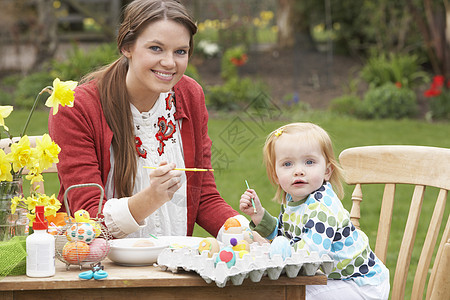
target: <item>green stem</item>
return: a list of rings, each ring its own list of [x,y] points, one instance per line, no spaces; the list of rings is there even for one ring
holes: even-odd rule
[[[47,88],[42,89],[42,90],[37,96],[34,101],[32,109],[31,109],[20,137],[24,136],[28,127],[30,121],[38,102],[38,101],[43,93],[46,92],[50,92],[53,88],[50,86],[45,87]]]

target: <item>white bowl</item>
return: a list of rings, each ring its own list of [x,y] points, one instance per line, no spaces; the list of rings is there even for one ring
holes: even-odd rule
[[[108,254],[108,258],[115,263],[120,265],[129,266],[140,266],[151,265],[157,261],[157,258],[161,251],[169,246],[169,242],[165,239],[143,238],[127,238],[123,239],[117,239],[112,241],[109,253]],[[136,243],[148,242],[147,241],[153,242],[154,246],[136,246]]]

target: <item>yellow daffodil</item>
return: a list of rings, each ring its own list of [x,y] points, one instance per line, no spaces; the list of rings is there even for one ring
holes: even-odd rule
[[[42,174],[36,171],[35,171],[36,173],[31,172],[25,176],[26,179],[30,181],[30,185],[34,185],[32,184],[44,181]],[[38,188],[39,187],[36,187],[36,191]]]
[[[12,166],[11,168],[12,158],[10,154],[5,154],[5,153],[1,148],[0,151],[0,181],[12,181],[13,178],[11,172]]]
[[[42,139],[36,139],[36,147],[37,155],[39,162],[39,167],[41,171],[49,168],[54,163],[59,163],[58,155],[61,150],[59,146],[54,142],[53,142],[48,134],[44,134]]]
[[[74,90],[79,82],[73,81],[66,81],[64,82],[57,78],[53,82],[53,90],[50,97],[47,100],[45,104],[48,107],[53,107],[53,116],[58,112],[59,105],[63,106],[73,107],[74,97]]]
[[[15,198],[14,196],[12,200],[11,198],[11,213],[14,214],[16,210],[17,207],[23,199],[24,198],[20,197],[15,196]]]
[[[13,161],[13,168],[14,172],[18,171],[22,168],[28,165],[33,165],[34,158],[33,155],[35,151],[32,151],[35,149],[31,149],[30,144],[29,138],[25,135],[16,143],[12,143],[11,148],[11,153]]]
[[[8,106],[0,106],[0,126],[2,126],[6,129],[5,130],[9,131],[9,128],[5,125],[4,120],[4,119],[8,117],[13,110],[13,106],[6,105]]]

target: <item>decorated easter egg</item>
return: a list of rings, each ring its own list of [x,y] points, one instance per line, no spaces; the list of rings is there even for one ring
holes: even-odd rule
[[[66,236],[69,241],[82,241],[88,243],[92,242],[94,240],[95,236],[95,231],[93,226],[89,223],[74,223],[73,225],[68,228],[66,232]]]
[[[236,254],[233,249],[229,246],[226,246],[219,252],[216,258],[215,264],[219,263],[220,262],[225,262],[228,268],[230,268],[235,265],[236,261]]]
[[[86,259],[86,261],[92,262],[96,262],[100,261],[106,257],[110,249],[110,245],[109,242],[102,238],[95,238],[89,245],[89,254]]]
[[[239,258],[244,258],[242,257],[246,254],[249,254],[249,252],[245,250],[240,250],[242,251],[238,251],[238,254]]]
[[[270,258],[273,258],[274,255],[279,254],[283,259],[284,261],[287,257],[291,257],[292,253],[292,248],[289,241],[286,237],[282,236],[277,236],[272,242],[270,246],[269,255]]]
[[[245,240],[250,244],[252,244],[254,242],[254,238],[253,233],[250,228],[246,227],[242,233],[244,241]]]
[[[88,256],[90,252],[90,249],[88,244],[84,242],[80,241],[76,241],[74,242],[67,242],[63,248],[62,255],[64,259],[67,263],[74,264],[78,264],[85,260]]]
[[[240,250],[250,251],[250,247],[249,243],[245,240],[242,240],[238,241],[237,239],[233,238],[231,239],[230,240],[230,244],[232,245],[232,249],[235,251],[242,251]]]
[[[208,251],[208,257],[212,257],[214,253],[218,253],[220,249],[220,246],[218,242],[215,238],[211,237],[206,237],[208,238],[203,239],[199,244],[198,250],[200,254],[204,251]]]
[[[96,238],[100,236],[101,232],[101,227],[100,223],[92,220],[90,220],[89,223],[93,226],[95,234],[95,236]]]
[[[223,226],[224,226],[224,232],[230,234],[241,234],[243,229],[242,230],[241,224],[236,218],[232,217],[231,217],[227,219]]]

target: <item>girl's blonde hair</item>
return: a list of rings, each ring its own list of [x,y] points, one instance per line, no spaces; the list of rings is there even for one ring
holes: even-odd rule
[[[276,167],[275,145],[279,137],[283,134],[296,134],[301,133],[305,135],[306,139],[317,141],[319,143],[327,163],[331,164],[332,172],[330,182],[339,199],[343,199],[344,193],[342,182],[343,178],[343,171],[335,157],[331,140],[327,132],[319,126],[311,123],[290,123],[292,124],[285,125],[270,133],[267,138],[263,150],[263,158],[269,180],[277,187],[277,190],[273,200],[281,203],[285,203],[286,193],[277,182]]]

